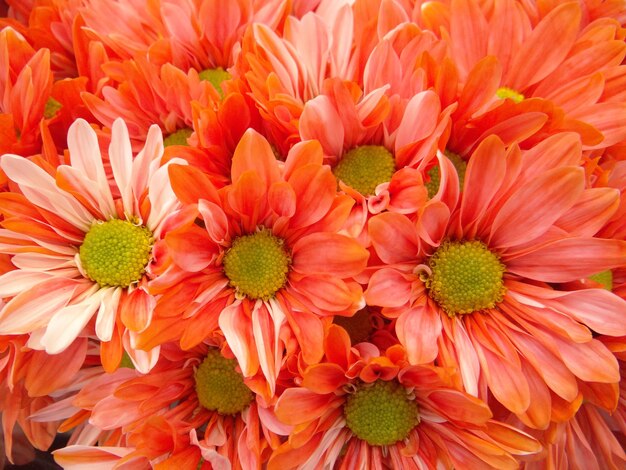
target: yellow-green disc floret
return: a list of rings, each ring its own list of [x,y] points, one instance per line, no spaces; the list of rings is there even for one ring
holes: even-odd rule
[[[448,315],[465,314],[488,308],[492,308],[502,300],[506,290],[504,286],[503,275],[506,267],[501,263],[499,256],[491,252],[486,245],[479,241],[471,241],[457,242],[445,241],[427,261],[432,273],[424,280],[430,295]]]
[[[510,99],[516,103],[519,103],[525,99],[524,95],[510,88],[506,87],[500,87],[496,92],[496,96],[500,99]]]
[[[369,145],[354,148],[346,153],[335,167],[333,172],[337,178],[360,193],[365,196],[374,194],[376,187],[380,184],[390,181],[395,171],[395,161],[393,156],[385,147]]]
[[[588,278],[602,285],[603,288],[607,290],[612,291],[613,287],[613,276],[611,270],[607,270],[590,276]]]
[[[425,185],[427,189],[429,199],[431,199],[439,192],[441,174],[439,165],[437,164],[431,168],[428,172],[430,179]],[[459,180],[459,186],[462,191],[467,166],[467,162],[464,160],[457,154],[446,150],[445,154],[451,161],[456,169]]]
[[[237,361],[223,357],[218,350],[209,350],[206,357],[197,369],[194,376],[196,392],[201,405],[208,410],[217,412],[223,415],[231,415],[243,411],[253,399],[253,393],[245,384],[242,375],[236,371]]]
[[[193,134],[193,130],[189,128],[184,128],[172,133],[163,140],[164,147],[168,147],[170,146],[177,145],[188,146],[187,139]]]
[[[62,104],[54,98],[49,97],[45,104],[44,108],[44,112],[43,114],[45,119],[50,119],[56,115],[58,111],[62,108]]]
[[[404,440],[420,422],[418,404],[408,396],[407,391],[402,385],[396,382],[379,380],[372,384],[361,384],[354,393],[347,398],[344,408],[344,414],[348,428],[359,438],[371,445],[379,446],[388,445]]]
[[[221,98],[224,98],[224,93],[222,89],[221,84],[223,81],[230,80],[232,77],[230,73],[226,71],[221,67],[218,67],[213,69],[206,69],[200,72],[199,76],[201,80],[205,80],[210,82],[219,94]]]
[[[252,234],[242,236],[235,239],[223,259],[224,272],[230,281],[230,285],[235,288],[238,293],[252,299],[269,300],[280,289],[286,284],[291,258],[286,250],[284,240],[274,235],[269,230],[263,229]]]
[[[85,236],[79,251],[82,267],[88,278],[103,286],[116,286],[125,287],[140,280],[150,259],[153,241],[152,233],[146,227],[136,225],[124,220],[115,219],[104,222],[95,222]]]

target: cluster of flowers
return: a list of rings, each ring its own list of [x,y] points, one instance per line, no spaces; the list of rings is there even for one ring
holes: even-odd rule
[[[75,0],[9,0],[0,24],[0,396],[4,452],[11,461],[24,437],[37,449],[47,449],[57,433],[70,433],[68,446],[53,452],[57,463],[67,469],[372,469],[626,469],[626,346],[626,20],[624,0]]]

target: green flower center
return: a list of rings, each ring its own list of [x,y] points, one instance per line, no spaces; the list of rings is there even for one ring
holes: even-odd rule
[[[153,242],[153,235],[146,227],[135,225],[128,221],[115,219],[104,222],[95,222],[87,233],[79,250],[81,263],[84,271],[90,279],[102,286],[116,286],[125,287],[140,280],[149,261]]]
[[[253,393],[245,384],[242,375],[236,371],[237,360],[224,358],[217,350],[210,350],[206,357],[196,371],[194,376],[196,392],[201,405],[208,410],[215,411],[223,415],[231,415],[243,411],[253,399]]]
[[[193,130],[189,128],[183,128],[171,134],[164,139],[163,143],[165,148],[174,145],[179,145],[188,146],[187,139],[193,134]]]
[[[291,259],[284,245],[284,240],[275,236],[269,230],[263,229],[252,234],[239,237],[234,240],[231,247],[226,253],[223,259],[224,272],[230,281],[230,285],[235,288],[238,293],[253,299],[269,300],[280,289],[286,284]]]
[[[49,97],[45,104],[44,108],[44,112],[43,114],[44,118],[49,119],[55,116],[58,111],[62,108],[62,104],[58,101],[51,97]]]
[[[375,189],[379,184],[389,182],[395,171],[395,161],[393,156],[385,147],[379,146],[368,145],[355,148],[346,153],[335,167],[333,172],[337,178],[363,195],[366,196],[374,194]]]
[[[510,88],[506,87],[500,87],[496,92],[496,96],[500,99],[510,99],[516,103],[519,103],[525,99],[524,95]]]
[[[428,196],[431,200],[437,193],[439,191],[441,174],[439,165],[437,164],[428,171],[429,180],[425,185],[428,191]],[[467,162],[457,154],[446,150],[445,154],[455,167],[459,180],[459,185],[461,189],[463,188],[464,180],[467,167]]]
[[[418,406],[416,402],[408,397],[406,389],[398,383],[379,380],[372,384],[363,384],[358,387],[356,392],[349,396],[344,407],[344,413],[348,428],[359,438],[374,446],[391,445],[406,438],[409,434],[420,422]]]
[[[455,242],[445,241],[427,262],[431,270],[431,274],[424,280],[430,296],[450,316],[457,314],[467,314],[487,308],[492,308],[503,299],[506,290],[504,286],[503,275],[505,268],[497,255],[493,253],[481,242],[477,241]]]
[[[224,98],[224,93],[221,86],[222,82],[229,80],[232,78],[231,74],[226,71],[221,67],[213,69],[206,69],[200,72],[199,76],[201,80],[209,81],[211,83],[222,99]]]
[[[613,287],[613,278],[611,270],[607,270],[590,276],[588,278],[602,285],[603,288],[607,290],[612,291]]]
[[[338,316],[334,316],[333,323],[334,323],[346,330],[350,338],[352,344],[355,344],[366,341],[370,336],[373,330],[373,327],[370,321],[370,313],[368,308],[366,307],[356,312],[352,317]]]

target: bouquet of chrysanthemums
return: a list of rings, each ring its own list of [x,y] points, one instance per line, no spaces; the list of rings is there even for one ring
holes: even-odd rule
[[[626,468],[626,0],[3,0],[0,23],[0,466],[29,462],[30,468],[61,468],[80,470],[498,469],[613,470]]]

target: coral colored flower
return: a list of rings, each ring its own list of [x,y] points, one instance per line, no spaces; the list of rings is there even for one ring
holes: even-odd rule
[[[129,135],[136,145],[145,140],[151,125],[157,122],[165,136],[165,144],[186,144],[187,137],[191,135],[193,122],[191,101],[196,101],[205,106],[209,106],[216,92],[208,82],[201,80],[196,71],[192,69],[186,73],[170,64],[160,66],[153,63],[145,56],[137,56],[133,59],[120,62],[109,62],[102,66],[110,79],[115,81],[116,86],[107,85],[102,90],[102,98],[90,93],[83,93],[83,99],[87,107],[104,126],[111,127],[116,117],[121,117],[127,122]]]
[[[581,27],[581,6],[575,2],[557,4],[537,19],[536,24],[520,4],[512,0],[501,1],[489,12],[484,11],[479,3],[470,1],[451,2],[449,6],[439,2],[431,2],[421,11],[422,19],[433,32],[441,33],[449,43],[449,55],[458,69],[460,83],[473,83],[474,97],[468,96],[474,106],[480,105],[484,109],[496,105],[499,100],[517,102],[530,100],[529,108],[533,106],[533,98],[549,100],[565,113],[565,120],[558,124],[562,130],[579,130],[586,148],[603,148],[624,140],[626,136],[626,107],[623,102],[606,102],[602,97],[605,81],[622,62],[626,54],[626,47],[617,22],[604,18]],[[479,74],[477,68],[481,63],[486,65],[494,59],[495,64],[488,65],[490,74]],[[547,52],[543,44],[555,44]],[[594,131],[603,134],[594,138]],[[473,41],[466,40],[469,34]],[[542,110],[535,106],[536,113]]]
[[[195,469],[205,462],[213,468],[231,465],[235,468],[259,468],[273,447],[278,446],[278,438],[267,426],[285,430],[260,404],[259,400],[245,384],[240,372],[236,371],[236,361],[221,354],[216,345],[203,343],[187,351],[182,351],[171,343],[163,346],[159,362],[146,376],[127,368],[121,368],[113,374],[103,374],[93,378],[72,399],[72,405],[79,410],[76,415],[87,413],[90,424],[103,433],[119,431],[117,441],[110,438],[105,445],[118,449],[119,462],[112,469],[127,463],[151,462],[156,469],[178,468]],[[66,468],[72,468],[72,461],[102,462],[115,457],[101,453],[95,448],[78,445],[55,452],[55,459]]]
[[[542,448],[533,438],[507,425],[491,419],[492,415],[487,405],[478,399],[458,390],[453,389],[444,370],[430,366],[409,366],[401,346],[390,347],[383,355],[372,344],[362,343],[358,349],[350,349],[350,340],[340,328],[331,325],[325,340],[326,360],[303,370],[301,387],[288,388],[281,395],[275,407],[275,413],[279,420],[294,427],[286,443],[275,451],[268,464],[268,469],[357,468],[469,468],[518,468],[518,463],[512,455],[530,455]]]
[[[294,147],[284,163],[277,161],[268,142],[254,130],[248,130],[239,143],[232,160],[231,183],[217,191],[207,175],[189,166],[171,166],[172,187],[185,207],[165,238],[166,250],[175,265],[150,287],[153,293],[162,295],[155,311],[154,324],[142,336],[141,347],[150,347],[164,340],[180,340],[185,349],[198,343],[219,325],[247,378],[261,371],[268,383],[270,397],[274,392],[275,382],[282,365],[284,349],[294,334],[306,361],[317,361],[321,355],[322,327],[319,316],[341,315],[350,316],[364,305],[361,286],[352,279],[365,268],[369,254],[354,239],[339,233],[353,204],[349,197],[337,194],[336,182],[329,167],[322,165],[322,151],[317,141],[304,142]]]
[[[592,237],[617,208],[618,192],[610,188],[585,189],[585,176],[581,166],[581,142],[575,134],[559,134],[523,153],[516,145],[506,149],[495,135],[485,140],[470,158],[459,202],[451,206],[435,198],[424,206],[416,222],[396,213],[379,214],[369,221],[369,236],[382,263],[375,269],[366,292],[367,304],[384,306],[383,314],[397,319],[396,331],[413,365],[437,360],[442,365],[459,367],[464,388],[472,395],[486,397],[487,388],[499,402],[531,427],[546,428],[552,413],[573,413],[570,404],[586,393],[608,393],[620,379],[617,361],[593,333],[622,337],[626,331],[626,320],[621,313],[626,306],[625,301],[601,288],[559,292],[548,284],[575,280],[626,264],[626,241]],[[446,184],[459,184],[449,175]]]
[[[387,210],[407,214],[415,213],[426,201],[428,195],[423,183],[423,172],[435,155],[449,123],[450,109],[442,111],[438,96],[432,90],[418,93],[401,106],[397,104],[395,109],[391,111],[384,87],[361,97],[361,92],[354,83],[329,79],[324,82],[323,93],[305,103],[299,124],[301,139],[318,139],[324,148],[325,162],[331,166],[341,189],[354,198],[356,203],[351,214],[350,232],[357,237],[366,225],[368,214],[375,214]],[[365,233],[361,241],[364,245],[368,244]],[[401,117],[393,116],[392,113],[402,113]],[[399,123],[389,127],[391,120]]]
[[[44,49],[36,51],[31,47],[21,35],[11,28],[5,28],[0,33],[0,68],[2,72],[0,79],[0,138],[0,153],[13,152],[28,156],[41,152],[41,130],[40,125],[45,118],[46,105],[52,91],[53,77],[50,68],[50,52]]]
[[[19,191],[0,194],[2,214],[1,248],[4,253],[13,254],[12,263],[18,268],[0,276],[1,297],[9,300],[0,312],[0,333],[4,335],[31,334],[28,346],[54,354],[65,350],[77,337],[94,333],[103,343],[103,361],[109,369],[115,368],[121,357],[123,335],[126,350],[145,371],[158,353],[134,352],[128,341],[149,324],[155,299],[144,288],[153,266],[152,244],[161,236],[166,217],[179,206],[168,184],[167,166],[161,167],[159,161],[163,151],[161,134],[156,126],[151,128],[144,149],[133,159],[126,127],[122,120],[115,121],[108,156],[113,178],[107,176],[94,130],[84,121],[78,120],[69,128],[68,137],[70,164],[47,171],[28,160],[10,153],[1,157],[0,166]],[[91,321],[95,315],[95,326]]]
[[[170,0],[162,2],[161,13],[168,40],[172,63],[183,70],[193,67],[199,72],[206,70],[227,69],[232,66],[241,47],[241,42],[247,25],[254,23],[264,24],[274,31],[281,22],[289,3],[284,0],[195,1],[191,0],[179,1]]]
[[[271,141],[283,155],[298,141],[298,123],[304,103],[321,93],[325,79],[330,77],[359,82],[357,67],[362,61],[358,58],[362,51],[355,44],[355,31],[358,27],[354,12],[349,2],[326,2],[326,6],[318,8],[316,13],[310,12],[299,18],[290,15],[286,20],[282,37],[265,25],[254,24],[244,38],[241,54],[233,72],[245,81],[267,124]]]

